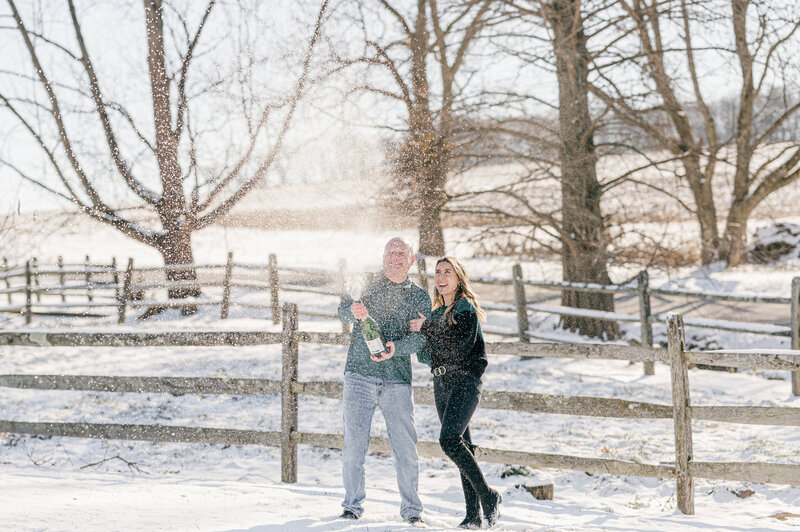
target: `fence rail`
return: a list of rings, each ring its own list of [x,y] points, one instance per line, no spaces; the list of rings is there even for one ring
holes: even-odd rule
[[[487,343],[487,350],[492,356],[504,355],[612,360],[667,361],[671,368],[672,404],[659,404],[619,399],[485,390],[480,403],[483,408],[535,413],[635,419],[673,419],[676,458],[674,464],[650,464],[629,461],[499,449],[482,449],[481,461],[576,470],[599,473],[676,479],[678,507],[684,514],[694,514],[693,478],[800,485],[800,465],[750,462],[701,462],[692,460],[692,419],[760,425],[800,426],[800,409],[791,407],[697,406],[690,404],[688,364],[700,362],[735,367],[800,370],[800,350],[694,352],[685,350],[681,316],[668,316],[669,345],[667,350],[636,346],[594,344]],[[217,394],[281,394],[281,431],[271,432],[200,427],[89,423],[32,423],[15,420],[0,420],[0,432],[79,437],[157,441],[269,445],[281,447],[282,481],[297,481],[297,445],[302,444],[341,449],[342,435],[299,432],[298,395],[341,399],[343,386],[341,382],[298,380],[299,344],[305,342],[343,345],[349,340],[346,334],[297,331],[297,306],[286,303],[283,308],[282,333],[243,331],[180,331],[156,333],[119,333],[35,331],[0,332],[0,345],[51,346],[218,346],[282,344],[282,380],[192,377],[124,377],[76,375],[0,375],[0,386],[29,389],[143,393]],[[418,448],[421,456],[444,458],[437,442],[421,441]],[[413,397],[417,404],[434,405],[432,388],[416,386]],[[388,440],[372,437],[370,449],[391,453]]]

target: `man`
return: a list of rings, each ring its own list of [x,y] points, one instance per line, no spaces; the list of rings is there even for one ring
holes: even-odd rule
[[[415,258],[411,247],[403,238],[395,237],[386,242],[383,258],[383,271],[368,282],[361,299],[355,302],[348,294],[343,297],[338,310],[339,320],[351,324],[370,315],[380,328],[385,341],[385,351],[376,355],[371,355],[357,323],[353,326],[345,369],[343,399],[344,440],[343,457],[343,480],[345,491],[342,518],[359,519],[363,513],[362,501],[366,498],[364,464],[369,445],[371,422],[376,407],[380,407],[385,420],[394,457],[399,491],[401,496],[401,517],[410,524],[421,523],[420,515],[423,508],[418,496],[418,478],[419,472],[412,396],[410,356],[423,348],[426,340],[420,333],[412,333],[409,328],[410,320],[419,317],[418,312],[430,318],[431,300],[427,293],[407,277]]]

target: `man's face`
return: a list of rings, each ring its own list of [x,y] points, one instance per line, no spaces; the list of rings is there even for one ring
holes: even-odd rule
[[[383,265],[385,275],[390,278],[405,278],[407,275],[413,262],[413,257],[409,249],[402,241],[396,240],[391,240],[385,247],[383,258]]]

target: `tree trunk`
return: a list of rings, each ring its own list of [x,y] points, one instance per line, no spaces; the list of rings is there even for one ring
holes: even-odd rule
[[[419,222],[419,250],[422,254],[431,256],[440,257],[445,254],[444,237],[441,222],[441,215],[442,203],[438,201],[431,201],[427,198],[420,203]]]
[[[415,178],[413,182],[413,190],[416,195],[415,202],[415,210],[418,218],[419,232],[420,252],[426,255],[435,256],[441,256],[445,254],[445,249],[441,217],[441,211],[447,200],[446,194],[444,189],[452,155],[446,141],[447,133],[433,128],[429,122],[417,144],[416,154],[417,160]]]
[[[719,255],[719,259],[726,262],[729,267],[734,267],[743,263],[746,258],[746,229],[750,211],[745,202],[739,201],[732,201],[726,222],[724,234],[720,244]]]
[[[163,8],[161,0],[144,0],[148,41],[148,61],[152,93],[158,165],[162,184],[162,195],[158,209],[164,232],[158,242],[158,246],[167,267],[166,277],[168,281],[196,281],[196,273],[193,267],[170,268],[171,265],[184,265],[193,264],[193,256],[191,243],[191,225],[193,220],[188,219],[181,169],[178,157],[178,133],[172,130],[172,116],[170,104],[170,80],[167,74],[164,43],[164,33],[162,12]],[[169,299],[177,299],[196,296],[201,293],[197,286],[168,288]],[[195,313],[197,307],[183,307],[183,314]]]
[[[167,281],[197,281],[196,270],[192,267],[174,267],[170,266],[189,265],[194,263],[191,240],[191,233],[188,229],[184,228],[166,233],[159,241],[159,249],[167,267],[166,276]],[[196,285],[168,289],[169,299],[177,299],[200,296],[200,289]]]
[[[717,223],[715,211],[709,205],[704,206],[698,206],[697,216],[701,234],[701,264],[707,265],[719,258],[719,236],[717,228]]]
[[[412,170],[413,174],[412,185],[416,215],[418,220],[420,252],[425,255],[440,256],[444,254],[444,241],[441,223],[441,209],[444,203],[443,190],[449,158],[449,153],[443,142],[443,137],[434,124],[434,115],[430,108],[430,100],[428,74],[429,34],[427,24],[427,0],[417,0],[417,14],[414,30],[410,40],[411,48],[411,90],[413,97],[409,107],[409,134],[412,140],[410,147],[412,152],[409,156],[413,159]]]
[[[601,187],[597,179],[595,149],[593,141],[593,129],[588,100],[588,64],[589,56],[582,24],[579,0],[560,0],[552,3],[547,11],[547,19],[554,33],[553,46],[556,57],[557,76],[559,88],[559,150],[562,185],[562,268],[564,281],[610,284],[610,279],[607,271],[604,228],[600,205]],[[581,317],[561,316],[562,326],[592,337],[617,338],[620,333],[616,322]],[[562,294],[562,305],[607,311],[614,311],[613,295],[588,293],[565,290]]]
[[[695,203],[696,215],[699,226],[701,241],[700,259],[703,265],[707,265],[718,258],[720,242],[717,221],[717,214],[710,179],[706,179],[699,165],[699,161],[684,161],[684,167],[687,172],[687,180],[690,186]]]

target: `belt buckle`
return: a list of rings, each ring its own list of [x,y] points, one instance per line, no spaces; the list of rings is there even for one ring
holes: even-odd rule
[[[433,373],[434,376],[441,376],[445,374],[446,372],[446,367],[444,366],[440,366],[436,368],[434,368]]]

